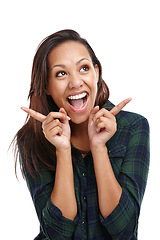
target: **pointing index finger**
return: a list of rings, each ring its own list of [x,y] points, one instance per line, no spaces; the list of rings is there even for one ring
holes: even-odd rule
[[[113,108],[110,112],[115,116],[120,112],[122,108],[124,108],[125,105],[129,103],[132,99],[133,98],[128,98],[126,99]]]
[[[31,109],[25,107],[21,107],[21,109],[30,115],[30,116],[39,121],[42,122],[46,119],[46,116],[42,114]]]

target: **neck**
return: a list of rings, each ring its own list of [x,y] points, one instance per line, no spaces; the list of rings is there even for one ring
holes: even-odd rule
[[[80,124],[76,124],[72,122],[70,123],[71,127],[72,135],[71,133],[72,137],[89,136],[88,135],[88,121],[85,122]]]
[[[71,138],[71,142],[73,145],[74,146],[83,152],[83,151],[86,152],[90,151],[90,147],[88,133],[88,121],[85,122],[80,124],[75,124],[71,122],[70,125],[71,123],[71,133],[72,131]]]

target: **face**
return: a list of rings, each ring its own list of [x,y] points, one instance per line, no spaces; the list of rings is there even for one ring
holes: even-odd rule
[[[83,44],[76,42],[72,41],[68,41],[58,46],[51,51],[48,57],[49,73],[49,82],[47,92],[48,95],[51,95],[56,104],[59,108],[63,107],[66,111],[68,115],[71,119],[73,123],[79,124],[87,121],[91,110],[94,106],[97,92],[97,84],[99,76],[99,70],[97,64],[95,67],[93,64],[91,58],[87,49]]]

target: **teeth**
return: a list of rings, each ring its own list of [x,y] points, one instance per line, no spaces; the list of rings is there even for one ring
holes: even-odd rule
[[[70,96],[67,98],[72,100],[73,99],[79,99],[83,98],[88,94],[84,92],[84,93],[78,95]]]

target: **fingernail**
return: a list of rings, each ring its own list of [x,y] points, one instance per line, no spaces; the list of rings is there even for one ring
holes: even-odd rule
[[[90,125],[91,127],[94,123],[92,119]]]
[[[26,111],[29,109],[25,107],[21,107],[21,110]]]
[[[68,115],[67,118],[68,120],[72,120],[71,119]]]
[[[20,109],[27,113],[28,113],[29,109],[25,107],[21,107]]]
[[[125,100],[128,102],[132,100],[132,97],[128,98]]]

